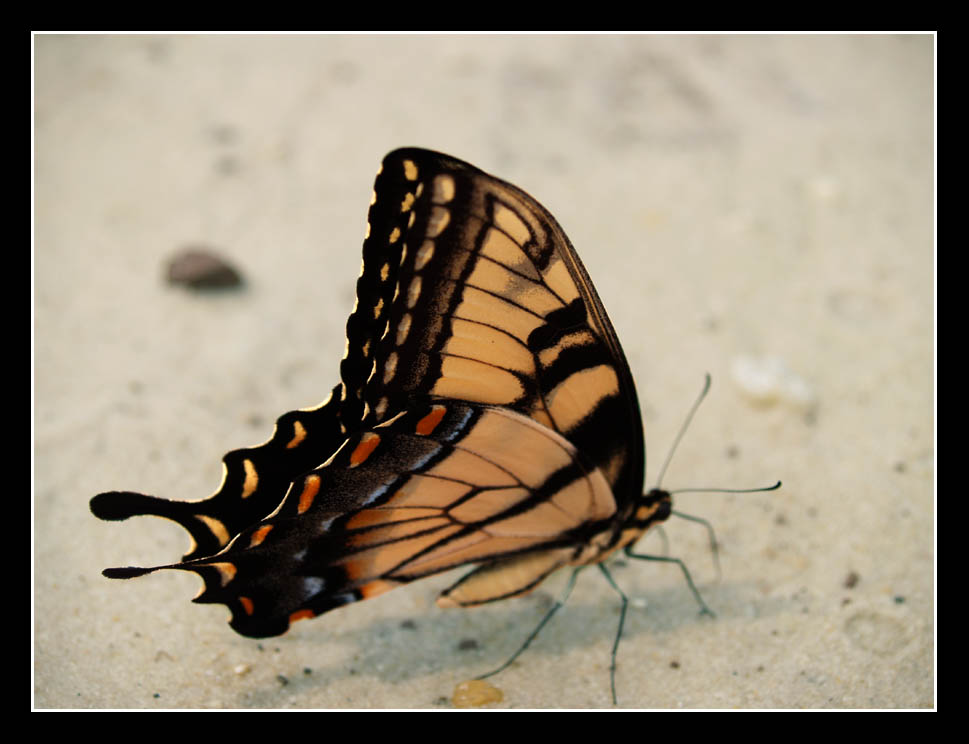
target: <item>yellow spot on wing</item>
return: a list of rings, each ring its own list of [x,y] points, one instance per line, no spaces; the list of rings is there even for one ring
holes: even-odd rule
[[[378,419],[382,419],[386,413],[389,403],[388,399],[386,397],[382,397],[378,402],[376,406],[375,411]]]
[[[448,203],[454,198],[456,189],[455,182],[452,176],[445,174],[441,174],[434,178],[432,201],[438,204]]]
[[[416,165],[411,159],[405,159],[403,162],[403,166],[405,178],[410,181],[416,180],[418,176],[418,170]]]
[[[212,534],[219,542],[223,546],[229,542],[230,536],[226,527],[221,521],[213,517],[203,514],[195,514],[196,518],[203,522]]]
[[[398,358],[396,352],[391,352],[386,359],[384,366],[384,372],[383,381],[385,385],[394,377],[396,370]]]
[[[252,600],[248,597],[244,596],[239,596],[238,599],[243,608],[247,615],[252,615],[254,611],[254,604]]]
[[[414,307],[420,295],[422,281],[420,276],[414,276],[408,288],[407,302],[407,306],[409,309]]]
[[[245,473],[245,477],[241,498],[246,499],[258,488],[258,475],[254,465],[249,458],[243,460],[243,465]]]
[[[415,256],[415,270],[419,271],[424,268],[424,267],[433,256],[435,245],[433,241],[428,239],[424,241]]]
[[[427,237],[434,238],[440,235],[449,223],[450,217],[450,212],[446,209],[442,207],[432,207],[428,221],[427,230]]]
[[[404,313],[397,325],[397,332],[396,343],[398,346],[404,343],[411,327],[412,319],[411,315],[408,313]]]
[[[299,445],[306,437],[306,431],[304,426],[298,421],[294,421],[293,424],[294,432],[294,436],[286,445],[286,449],[292,449]]]

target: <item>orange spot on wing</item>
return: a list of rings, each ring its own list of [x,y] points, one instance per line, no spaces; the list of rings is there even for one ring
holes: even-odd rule
[[[434,405],[429,413],[418,422],[416,428],[416,433],[423,436],[430,435],[440,423],[447,411],[446,407],[442,405]]]
[[[239,601],[247,615],[252,615],[254,611],[254,605],[253,601],[249,598],[244,596],[239,596]]]
[[[304,610],[299,610],[290,614],[289,618],[290,622],[295,622],[299,620],[305,619],[309,619],[315,617],[315,615],[312,610],[306,609],[302,609]]]
[[[298,510],[299,515],[305,513],[311,506],[320,488],[321,478],[317,475],[310,475],[304,481],[304,488],[299,497]]]
[[[394,582],[383,580],[375,580],[358,588],[363,599],[368,599],[395,588],[398,584]]]
[[[273,529],[273,525],[265,525],[254,532],[251,538],[250,547],[255,547],[261,544],[265,539],[269,532]]]
[[[363,463],[372,453],[380,443],[380,436],[372,431],[364,434],[360,441],[350,456],[351,467],[355,467]]]

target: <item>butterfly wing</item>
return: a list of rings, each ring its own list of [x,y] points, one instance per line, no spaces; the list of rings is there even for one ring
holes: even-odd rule
[[[641,493],[644,459],[641,419],[632,379],[614,331],[583,266],[556,220],[525,192],[452,157],[424,150],[403,148],[386,156],[375,184],[354,311],[347,322],[347,351],[341,365],[341,380],[326,403],[315,409],[285,413],[267,443],[226,454],[223,483],[213,496],[200,502],[178,502],[127,492],[108,492],[92,499],[92,512],[108,520],[149,513],[178,521],[196,542],[177,567],[202,573],[207,587],[197,601],[227,602],[233,612],[233,626],[242,633],[263,635],[284,631],[293,612],[318,613],[392,585],[467,562],[487,564],[448,594],[443,603],[471,604],[521,592],[576,554]],[[450,527],[451,506],[428,538],[437,548],[420,545],[420,558],[402,559],[417,544],[404,525],[361,528],[374,512],[366,507],[397,478],[419,478],[425,460],[412,458],[413,435],[398,431],[415,411],[433,404],[456,410],[462,400],[476,413],[498,407],[517,422],[508,435],[542,429],[546,439],[493,441],[492,459],[519,450],[538,462],[570,447],[592,479],[606,484],[612,500],[598,494],[590,511],[573,507],[566,522],[554,519],[556,490],[538,486],[556,472],[541,465],[519,502],[467,475],[476,495],[459,497],[489,512],[487,524],[509,520],[527,503],[534,535],[513,545],[479,525],[468,532],[477,536],[476,549],[446,551],[443,545],[463,544]],[[377,435],[381,457],[339,467],[343,458]],[[357,547],[380,529],[393,537],[367,546],[367,553],[401,565],[361,561]],[[312,500],[323,520],[298,507],[317,481],[321,486]],[[422,481],[421,494],[451,494],[438,480]],[[123,578],[155,569],[109,569],[105,574]],[[453,463],[464,458],[459,449],[444,459]],[[325,462],[329,479],[315,480]],[[526,480],[513,466],[509,477]]]
[[[614,517],[615,505],[610,487],[602,475],[562,436],[509,409],[452,402],[422,404],[386,422],[352,436],[327,463],[297,479],[275,513],[242,531],[218,555],[151,569],[111,569],[110,576],[127,577],[165,568],[197,572],[206,584],[195,602],[227,604],[232,613],[231,626],[242,635],[261,637],[285,633],[291,622],[382,593],[401,584],[468,563],[483,562],[502,569],[472,574],[441,595],[444,606],[476,604],[528,592],[553,570],[574,560],[582,547]]]
[[[370,373],[369,383],[347,393],[357,396],[364,420],[378,422],[402,409],[415,393],[509,407],[562,434],[605,473],[620,503],[627,503],[641,495],[644,461],[641,418],[631,374],[611,324],[587,274],[563,230],[547,210],[522,190],[449,156],[418,149],[402,149],[387,155],[377,179],[364,250],[364,273],[358,285],[358,307],[347,328],[351,354],[343,364],[344,380]],[[362,311],[369,306],[378,322]]]
[[[264,517],[280,503],[294,478],[316,466],[338,448],[347,437],[342,422],[340,402],[341,386],[337,386],[330,398],[320,408],[288,412],[278,419],[273,436],[260,446],[230,451],[223,457],[223,481],[216,493],[204,501],[174,501],[133,492],[106,492],[93,497],[90,506],[95,516],[107,520],[121,520],[140,515],[153,515],[168,518],[181,524],[191,535],[194,543],[183,558],[188,560],[216,553],[227,545],[232,537]]]

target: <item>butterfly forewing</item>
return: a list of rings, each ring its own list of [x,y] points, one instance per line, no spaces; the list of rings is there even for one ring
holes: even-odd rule
[[[364,249],[364,275],[357,287],[381,284],[364,302],[362,293],[348,328],[350,351],[344,363],[344,382],[351,366],[370,376],[362,390],[363,410],[377,422],[397,413],[415,393],[509,407],[563,434],[605,472],[622,504],[641,494],[644,464],[640,413],[631,376],[611,324],[580,261],[554,218],[525,192],[452,157],[407,148],[388,155],[377,178]],[[370,310],[383,321],[368,325]]]

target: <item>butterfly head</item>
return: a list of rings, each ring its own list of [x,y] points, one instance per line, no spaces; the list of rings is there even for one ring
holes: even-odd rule
[[[631,515],[628,518],[627,527],[632,527],[644,531],[656,524],[665,521],[672,512],[672,498],[669,492],[659,488],[653,488],[634,501]]]

